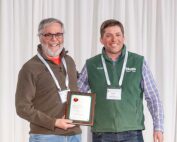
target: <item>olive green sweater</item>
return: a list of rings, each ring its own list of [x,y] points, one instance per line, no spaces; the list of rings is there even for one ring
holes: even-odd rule
[[[62,118],[65,112],[65,104],[62,104],[60,99],[56,85],[50,73],[44,64],[40,60],[36,55],[26,63],[23,66],[19,73],[16,94],[15,102],[17,114],[21,117],[29,121],[30,123],[30,133],[39,134],[48,134],[67,135],[71,135],[81,133],[80,127],[69,128],[71,129],[65,130],[61,129],[54,126],[57,118]],[[66,88],[65,81],[66,74],[65,69],[62,63],[58,65],[54,64],[52,61],[48,60],[46,56],[42,52],[41,46],[39,44],[38,51],[48,63],[55,75],[57,79],[62,90]],[[77,78],[75,64],[73,60],[70,56],[66,55],[64,49],[61,54],[61,58],[65,57],[69,79],[69,88],[73,91],[77,91]]]

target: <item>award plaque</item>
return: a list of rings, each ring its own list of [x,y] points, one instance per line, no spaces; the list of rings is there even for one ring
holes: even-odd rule
[[[66,118],[72,120],[73,120],[73,124],[85,125],[89,125],[92,126],[93,124],[94,112],[95,104],[95,100],[96,94],[92,93],[85,93],[79,92],[69,91],[67,97],[66,114]]]

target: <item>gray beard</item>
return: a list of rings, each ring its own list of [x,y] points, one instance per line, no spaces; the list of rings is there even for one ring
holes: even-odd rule
[[[64,47],[62,43],[62,46],[60,43],[60,48],[55,52],[54,52],[48,48],[48,46],[42,44],[42,48],[45,54],[51,57],[55,57],[59,56]]]

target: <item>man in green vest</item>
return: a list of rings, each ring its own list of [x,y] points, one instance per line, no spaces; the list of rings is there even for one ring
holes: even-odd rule
[[[93,133],[92,138],[93,142],[143,142],[142,130],[146,129],[144,125],[143,100],[144,95],[148,107],[153,119],[154,136],[154,142],[163,142],[163,130],[164,116],[162,104],[159,97],[159,93],[156,85],[150,70],[143,56],[133,53],[128,51],[124,43],[124,29],[123,25],[119,21],[112,19],[103,22],[101,26],[100,31],[101,36],[100,40],[103,45],[102,53],[91,58],[87,60],[85,65],[83,68],[78,81],[79,90],[86,93],[89,89],[92,92],[96,93],[96,101],[95,110],[94,125],[92,128]]]

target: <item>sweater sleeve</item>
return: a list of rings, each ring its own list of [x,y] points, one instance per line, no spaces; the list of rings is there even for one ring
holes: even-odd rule
[[[36,109],[35,108],[33,102],[35,98],[36,84],[36,78],[34,74],[29,70],[28,70],[23,67],[20,71],[18,77],[17,87],[16,90],[15,99],[16,111],[18,115],[24,119],[28,120],[30,122],[45,128],[52,130],[54,130],[54,126],[56,119],[51,117],[44,113]]]

